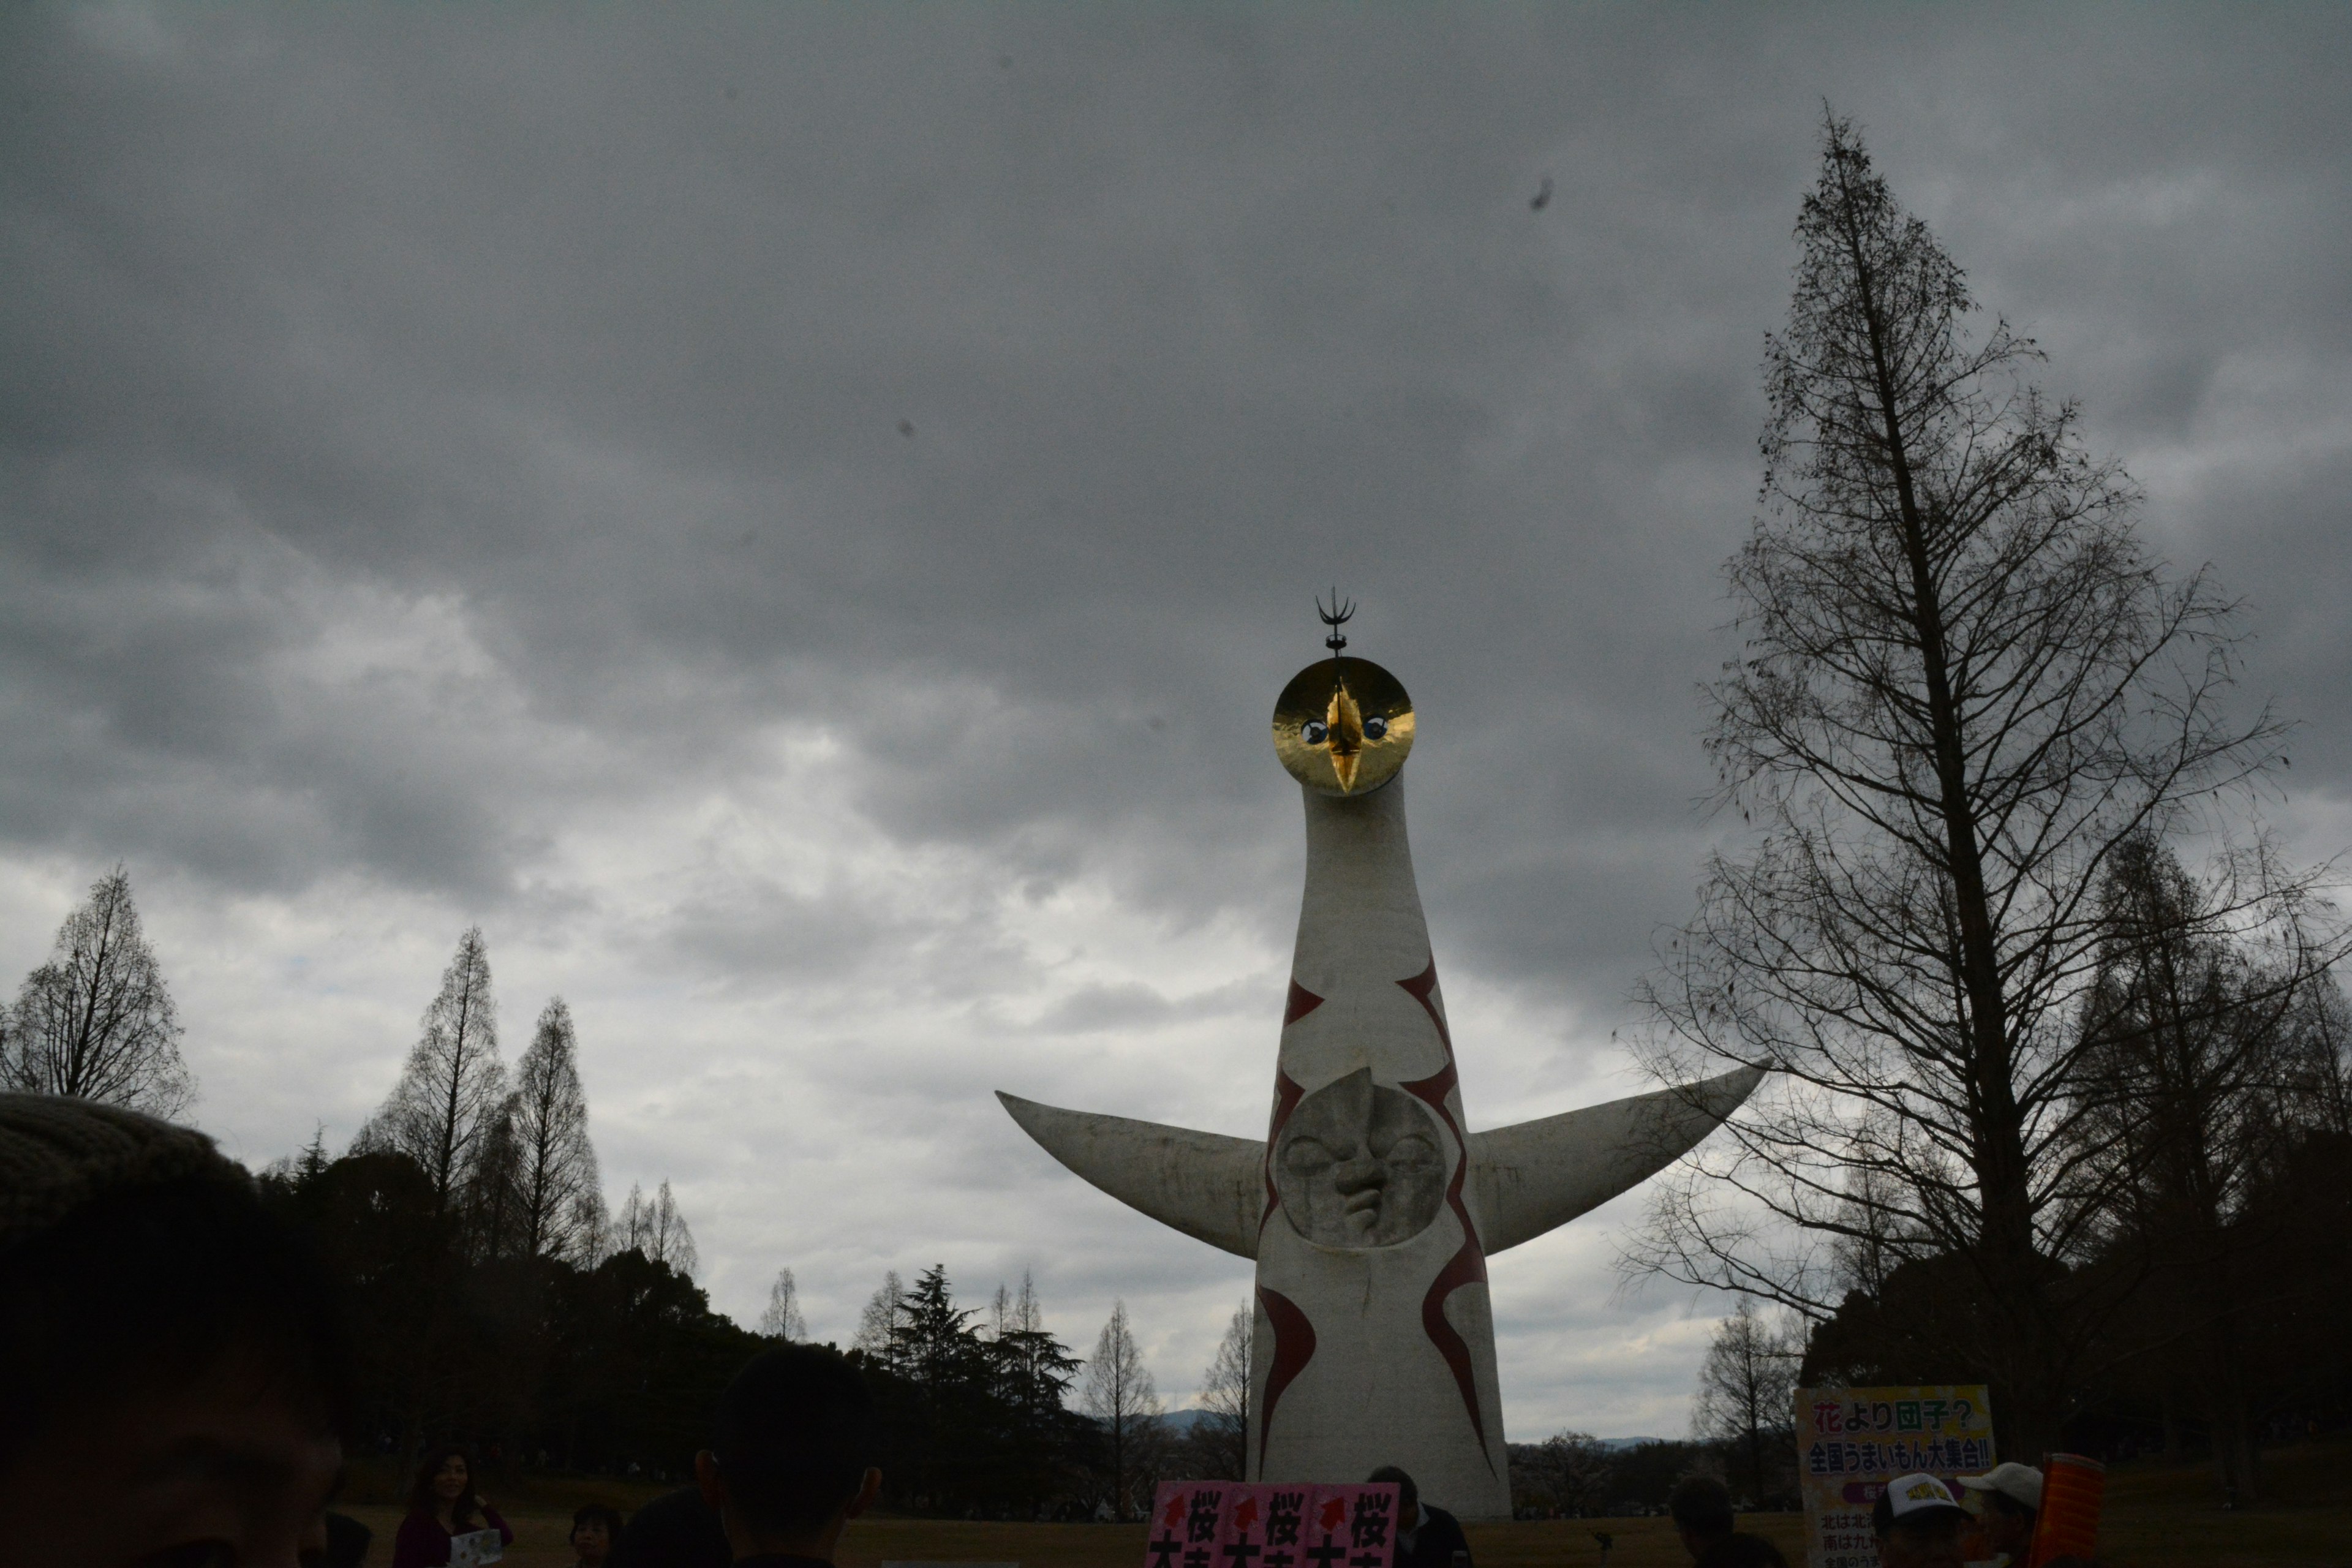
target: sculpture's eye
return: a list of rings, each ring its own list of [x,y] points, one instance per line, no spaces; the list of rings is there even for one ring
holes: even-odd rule
[[[1439,1163],[1439,1152],[1434,1142],[1424,1135],[1414,1133],[1398,1140],[1391,1148],[1385,1157],[1387,1163],[1393,1167],[1416,1170],[1433,1169]]]
[[[1343,1157],[1315,1138],[1303,1136],[1294,1140],[1284,1154],[1284,1162],[1294,1173],[1309,1173],[1327,1168]]]
[[[1376,714],[1368,716],[1363,720],[1362,728],[1363,733],[1368,740],[1379,740],[1386,735],[1388,728],[1387,721],[1381,716]]]
[[[1320,720],[1309,720],[1301,728],[1301,738],[1307,745],[1321,745],[1328,738],[1327,723]]]

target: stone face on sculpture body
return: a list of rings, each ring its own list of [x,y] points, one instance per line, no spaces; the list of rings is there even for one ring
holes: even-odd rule
[[[1410,860],[1400,771],[1414,740],[1414,714],[1402,686],[1380,668],[1335,649],[1286,688],[1274,718],[1276,753],[1304,787],[1307,847],[1306,880],[1265,1142],[1245,1140],[1052,1108],[1001,1094],[1013,1118],[1063,1163],[1113,1195],[1190,1235],[1257,1261],[1248,1463],[1254,1479],[1350,1482],[1383,1464],[1402,1464],[1431,1501],[1469,1518],[1507,1517],[1510,1500],[1486,1281],[1486,1257],[1548,1230],[1634,1184],[1687,1150],[1746,1097],[1759,1075],[1745,1072],[1479,1135],[1467,1133],[1444,1007]]]
[[[1393,1245],[1418,1236],[1439,1215],[1447,1182],[1441,1134],[1419,1102],[1394,1089],[1373,1082],[1366,1067],[1301,1099],[1274,1149],[1273,1168],[1281,1211],[1306,1238],[1319,1245],[1342,1248]]]

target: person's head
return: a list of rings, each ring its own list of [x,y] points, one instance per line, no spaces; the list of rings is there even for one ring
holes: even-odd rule
[[[1712,1543],[1735,1532],[1735,1515],[1726,1484],[1711,1476],[1695,1474],[1684,1477],[1669,1493],[1668,1510],[1685,1546],[1695,1557]]]
[[[0,1426],[0,1509],[16,1561],[108,1565],[214,1548],[240,1563],[287,1564],[326,1547],[325,1505],[341,1468],[347,1366],[335,1291],[302,1237],[266,1208],[254,1181],[201,1134],[118,1108],[58,1096],[0,1094],[0,1386],[9,1390],[10,1419]]]
[[[616,1510],[603,1504],[591,1504],[575,1510],[569,1541],[578,1561],[593,1568],[604,1563],[623,1529],[622,1516]]]
[[[357,1520],[338,1512],[330,1512],[326,1517],[326,1542],[322,1568],[363,1568],[373,1532]]]
[[[667,1493],[634,1510],[614,1550],[613,1562],[632,1568],[729,1568],[737,1556],[716,1510],[697,1485]]]
[[[738,1554],[773,1551],[828,1558],[845,1521],[866,1510],[879,1488],[880,1471],[873,1467],[876,1423],[871,1397],[858,1371],[830,1347],[787,1343],[761,1352],[746,1364],[722,1392],[714,1418],[713,1447],[697,1456],[697,1473],[705,1497],[719,1514]]]
[[[407,1500],[409,1510],[447,1520],[453,1530],[474,1523],[474,1502],[478,1483],[474,1462],[467,1449],[452,1443],[437,1443],[425,1448],[414,1476]]]
[[[1399,1504],[1396,1527],[1402,1531],[1417,1529],[1419,1519],[1417,1487],[1411,1476],[1402,1468],[1394,1466],[1385,1466],[1374,1470],[1367,1479],[1368,1483],[1395,1483],[1399,1489]]]
[[[2040,1468],[2007,1461],[1980,1476],[1959,1478],[1960,1487],[1973,1494],[1979,1507],[1979,1518],[1988,1550],[2021,1560],[2029,1547],[2041,1502],[2043,1477]]]
[[[1937,1478],[1916,1472],[1891,1480],[1874,1504],[1874,1531],[1878,1542],[1882,1568],[1960,1568],[1962,1534],[1972,1519]]]
[[[1708,1550],[1708,1568],[1789,1568],[1786,1559],[1776,1545],[1768,1539],[1759,1535],[1734,1532],[1724,1537]]]

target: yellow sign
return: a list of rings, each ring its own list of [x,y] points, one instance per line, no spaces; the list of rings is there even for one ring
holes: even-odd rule
[[[1987,1390],[1983,1384],[1798,1389],[1794,1409],[1798,1466],[1807,1517],[1810,1568],[1880,1568],[1872,1517],[1874,1502],[1892,1479],[1915,1473],[1933,1474],[1952,1487],[1958,1476],[1981,1474],[1996,1463]]]

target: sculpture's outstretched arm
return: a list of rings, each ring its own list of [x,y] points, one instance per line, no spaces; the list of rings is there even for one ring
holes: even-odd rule
[[[1059,1162],[1092,1184],[1156,1220],[1225,1251],[1254,1259],[1264,1206],[1264,1142],[1123,1118],[1050,1107],[999,1091],[998,1098],[1024,1130]]]
[[[1696,1144],[1746,1100],[1764,1075],[1759,1069],[1742,1068],[1716,1078],[1471,1135],[1471,1174],[1485,1251],[1489,1257],[1566,1223],[1651,1176]]]

